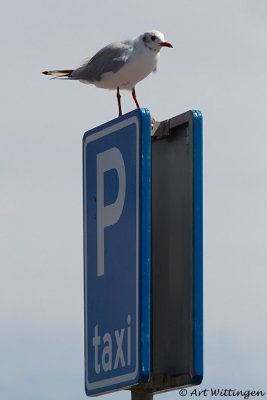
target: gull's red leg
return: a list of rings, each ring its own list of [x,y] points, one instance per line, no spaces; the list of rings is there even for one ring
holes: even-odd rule
[[[135,88],[132,88],[132,96],[136,104],[137,108],[140,108],[139,104],[136,97]],[[152,127],[155,122],[155,118],[153,117],[151,117],[151,123]]]
[[[121,100],[121,96],[119,91],[119,87],[117,87],[117,96],[119,111],[119,116],[123,115],[122,114],[121,103],[120,98]]]
[[[140,108],[139,104],[136,97],[135,88],[132,88],[132,96],[136,104],[137,108]]]

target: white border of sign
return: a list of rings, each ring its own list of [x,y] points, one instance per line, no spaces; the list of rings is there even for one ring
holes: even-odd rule
[[[128,126],[134,123],[136,126],[136,198],[136,366],[135,371],[127,374],[97,381],[90,383],[88,379],[88,371],[87,367],[88,359],[88,335],[87,328],[88,324],[87,295],[87,247],[85,244],[84,258],[85,256],[85,270],[84,274],[85,280],[85,369],[86,373],[85,378],[85,382],[87,390],[93,390],[98,388],[102,388],[110,386],[135,379],[138,373],[139,361],[139,207],[140,203],[139,194],[139,182],[140,166],[139,159],[140,135],[139,122],[137,117],[134,116],[130,118],[90,135],[85,139],[84,146],[84,203],[85,207],[84,220],[85,234],[87,231],[87,209],[86,186],[87,179],[86,170],[86,148],[87,144]]]

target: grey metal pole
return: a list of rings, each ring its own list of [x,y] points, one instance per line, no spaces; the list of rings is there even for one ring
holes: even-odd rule
[[[138,390],[131,390],[131,400],[153,400],[153,391],[147,390],[140,390],[136,389]]]

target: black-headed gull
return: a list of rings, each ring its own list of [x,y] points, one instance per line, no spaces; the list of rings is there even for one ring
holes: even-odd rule
[[[160,53],[161,47],[173,47],[170,43],[166,42],[164,36],[161,32],[154,30],[146,32],[135,38],[119,42],[115,42],[108,45],[95,54],[92,58],[87,59],[77,68],[73,70],[60,70],[44,71],[43,74],[54,76],[56,78],[66,78],[72,80],[78,80],[83,83],[89,84],[93,84],[98,87],[108,89],[113,89],[117,90],[117,97],[120,117],[122,115],[120,89],[132,90],[132,96],[138,109],[140,107],[136,97],[135,90],[135,85],[140,81],[147,77],[152,71],[155,72]]]

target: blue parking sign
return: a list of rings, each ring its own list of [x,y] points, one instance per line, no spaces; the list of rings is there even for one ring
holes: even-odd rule
[[[150,262],[151,198],[151,123],[149,111],[145,109],[138,109],[85,133],[83,140],[83,183],[84,205],[84,290],[85,312],[85,390],[88,395],[94,395],[129,387],[147,381],[150,375],[150,284],[151,279]]]

